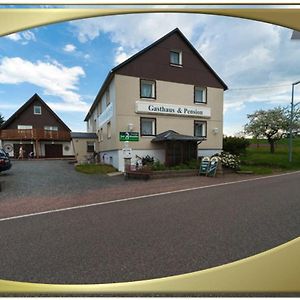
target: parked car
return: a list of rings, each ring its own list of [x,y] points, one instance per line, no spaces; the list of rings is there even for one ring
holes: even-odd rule
[[[9,157],[7,153],[2,149],[0,149],[0,172],[5,171],[10,169],[12,165]]]

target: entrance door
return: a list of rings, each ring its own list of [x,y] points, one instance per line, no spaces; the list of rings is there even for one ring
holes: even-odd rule
[[[192,141],[177,141],[173,142],[167,142],[166,147],[166,165],[171,166],[177,165],[182,163],[186,163],[192,159],[197,159],[197,143]]]
[[[12,145],[14,146],[14,158],[18,158],[19,154],[19,150],[21,146],[22,146],[22,147],[24,151],[24,158],[28,158],[29,153],[32,152],[33,152],[33,144],[16,144]]]
[[[61,144],[45,144],[45,157],[48,158],[59,158],[63,156],[63,149]]]

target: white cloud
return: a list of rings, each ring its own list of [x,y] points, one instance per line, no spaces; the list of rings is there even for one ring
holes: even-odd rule
[[[74,21],[70,23],[79,41],[83,43],[94,40],[105,33],[116,46],[114,50],[114,62],[118,64],[170,31],[177,27],[182,31],[204,58],[230,88],[225,94],[224,111],[227,113],[231,111],[246,111],[254,108],[250,104],[256,103],[256,107],[267,105],[281,105],[285,106],[289,104],[291,95],[291,83],[300,79],[299,74],[300,65],[299,54],[299,42],[290,41],[292,31],[289,29],[261,22],[229,17],[194,14],[175,14],[161,13],[155,14],[144,14],[113,16]],[[241,90],[237,91],[236,87],[279,86],[272,88]]]
[[[240,100],[242,101],[225,101],[224,104],[224,113],[229,112],[235,111],[239,111],[243,109],[244,107],[245,109],[245,105],[244,101]]]
[[[242,125],[237,123],[233,123],[235,124],[232,124],[224,126],[223,130],[224,134],[224,135],[231,136],[237,136],[241,135],[241,131],[242,133],[244,129]]]
[[[76,50],[76,46],[72,44],[66,44],[63,49],[65,52],[74,52]]]
[[[19,105],[15,104],[7,104],[1,103],[0,105],[0,109],[6,109],[4,110],[8,109],[8,110],[12,109],[14,110],[19,108]]]
[[[29,41],[36,41],[36,39],[35,35],[32,31],[28,30],[20,33],[15,33],[5,36],[4,37],[11,40],[16,42],[20,42],[24,45],[28,44]]]
[[[86,103],[72,104],[66,103],[48,102],[47,103],[50,107],[52,109],[55,111],[72,112],[83,112],[87,113],[89,111],[90,107],[91,106]]]
[[[71,25],[77,36],[78,40],[82,43],[95,39],[102,34],[107,34],[113,43],[117,44],[114,61],[117,63],[123,61],[130,56],[169,32],[178,26],[188,38],[192,38],[195,33],[197,26],[203,23],[207,16],[201,16],[201,18],[191,20],[191,15],[187,14],[172,14],[158,13],[156,14],[148,14],[126,15],[104,17],[70,22]]]
[[[4,36],[4,38],[5,38],[15,41],[20,41],[18,40],[22,39],[21,34],[19,33],[12,33],[12,34]]]
[[[115,58],[115,60],[114,60],[117,65],[121,63],[130,57],[138,51],[131,51],[131,53],[126,53],[126,52],[122,46],[121,46],[116,49]]]
[[[81,67],[77,66],[69,68],[55,61],[50,62],[48,61],[45,62],[41,61],[32,62],[18,57],[5,57],[0,60],[0,80],[1,84],[16,84],[27,83],[35,85],[43,89],[44,94],[59,97],[64,101],[64,105],[78,106],[82,109],[86,107],[86,103],[81,98],[77,91],[80,77],[85,76],[85,72]]]

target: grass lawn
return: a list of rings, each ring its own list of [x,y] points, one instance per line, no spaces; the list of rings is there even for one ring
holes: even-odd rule
[[[110,165],[98,164],[81,164],[75,166],[75,170],[82,173],[89,174],[105,174],[115,172],[118,170],[114,168],[114,167]]]
[[[270,174],[282,171],[295,170],[300,170],[300,138],[293,138],[293,162],[291,163],[288,162],[288,139],[284,139],[278,142],[276,145],[274,154],[271,155],[269,145],[266,140],[259,140],[259,147],[255,147],[257,141],[253,141],[253,146],[247,148],[246,155],[240,157],[242,163],[241,170],[246,171],[252,171],[257,174]]]

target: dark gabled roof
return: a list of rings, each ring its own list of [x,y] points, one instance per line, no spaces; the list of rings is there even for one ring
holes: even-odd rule
[[[97,134],[95,133],[79,132],[71,132],[71,138],[76,138],[81,139],[79,138],[86,139],[97,139]]]
[[[102,96],[106,88],[112,79],[115,72],[135,59],[139,56],[143,54],[175,33],[179,34],[181,38],[182,38],[192,51],[203,63],[213,74],[223,87],[225,91],[229,88],[227,86],[224,82],[203,58],[195,48],[190,42],[183,34],[178,28],[176,28],[170,32],[145,48],[135,54],[123,62],[112,69],[108,74],[95,99],[89,111],[84,120],[85,121],[87,121],[91,114],[97,104],[97,102],[98,98]]]
[[[67,131],[71,131],[71,129],[57,116],[54,112],[41,98],[36,92],[31,98],[14,113],[6,122],[4,122],[0,128],[0,129],[4,129],[24,111],[36,100],[42,103],[51,113],[55,119],[65,127]]]
[[[169,131],[166,131],[157,135],[156,137],[151,140],[151,142],[156,142],[175,141],[190,141],[199,142],[205,140],[205,138],[201,137],[197,137],[193,136],[185,135],[180,134],[172,130],[167,130]]]

